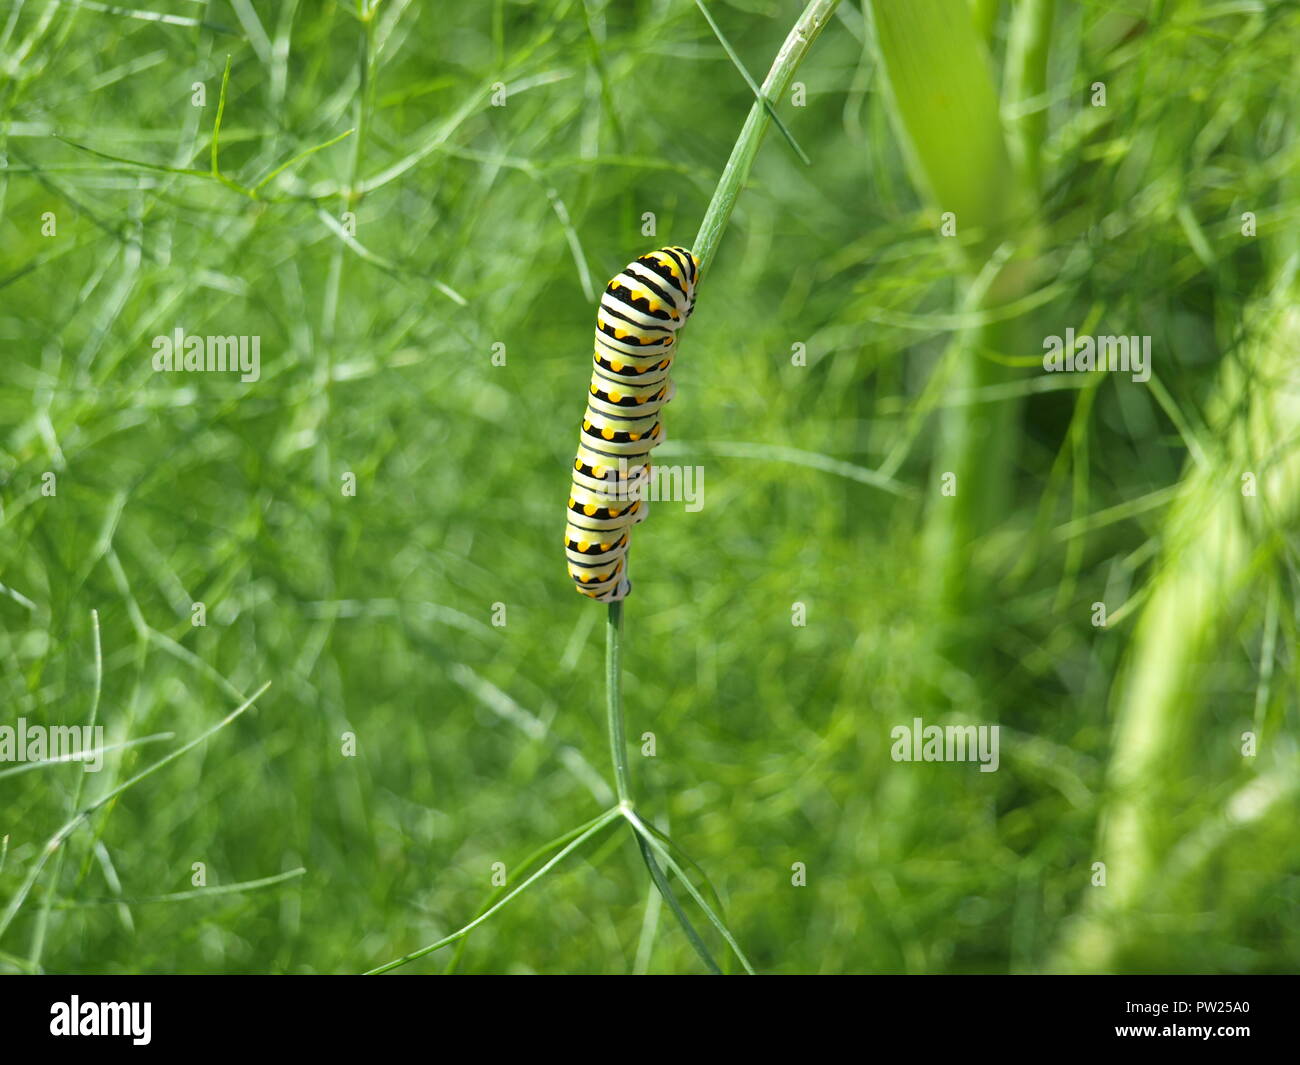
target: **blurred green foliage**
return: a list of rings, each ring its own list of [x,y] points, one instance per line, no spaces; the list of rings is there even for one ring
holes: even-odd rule
[[[385,0],[364,18],[347,2],[149,2],[169,22],[89,5],[10,4],[0,21],[0,207],[0,583],[0,698],[4,722],[79,723],[90,708],[93,608],[104,630],[103,720],[111,741],[165,730],[189,740],[270,680],[255,709],[100,812],[72,838],[58,884],[45,877],[0,941],[0,968],[27,969],[38,909],[53,906],[40,967],[69,972],[353,972],[453,932],[478,912],[493,871],[599,811],[606,769],[600,607],[574,595],[564,569],[561,514],[589,369],[594,291],[641,250],[691,240],[752,98],[687,0],[426,3]],[[1129,627],[1091,625],[1091,603],[1137,597],[1158,553],[1167,492],[1196,450],[1220,366],[1240,349],[1249,301],[1269,279],[1267,242],[1300,222],[1282,179],[1295,169],[1296,8],[1289,4],[1057,4],[1041,147],[1044,275],[1031,310],[1037,332],[1148,333],[1157,338],[1153,383],[1041,374],[1041,348],[987,353],[1024,369],[1011,511],[971,552],[997,578],[987,602],[961,623],[985,638],[980,660],[955,664],[936,653],[918,529],[939,475],[926,460],[936,409],[970,399],[932,385],[955,326],[957,287],[937,214],[913,191],[861,8],[847,2],[800,71],[807,106],[780,105],[812,167],[769,136],[682,341],[662,461],[704,467],[705,509],[660,502],[635,539],[625,650],[628,734],[655,734],[657,757],[633,756],[639,806],[710,872],[740,941],[761,972],[1001,972],[1045,968],[1088,891],[1109,743],[1109,693]],[[1174,776],[1186,785],[1176,836],[1207,843],[1134,937],[1121,962],[1129,970],[1293,971],[1300,955],[1295,792],[1251,822],[1209,831],[1255,769],[1237,755],[1242,729],[1258,727],[1274,761],[1295,749],[1295,539],[1282,564],[1238,615],[1187,698],[1207,708]],[[631,971],[650,885],[624,833],[537,886],[469,938],[465,972]],[[55,766],[0,780],[0,901],[8,902],[69,810],[78,767]],[[891,762],[889,729],[912,720],[1002,724],[1001,770]],[[153,372],[151,338],[180,326],[188,333],[261,336],[261,380]],[[789,2],[714,3],[727,36],[760,78],[799,8]],[[233,57],[219,149],[222,173],[247,187],[297,153],[354,130],[270,181],[257,202],[210,178],[114,162],[76,146],[159,167],[205,169],[226,55]],[[216,886],[306,867],[304,877],[258,891],[118,908],[105,902],[188,890],[195,861]],[[648,967],[695,972],[695,955],[665,916]],[[160,755],[146,746],[109,757],[89,799]],[[825,459],[894,474],[890,490],[824,469]],[[989,47],[995,72],[1009,21],[1004,11]],[[1241,237],[1242,212],[1258,214],[1259,238]],[[439,971],[444,952],[410,968]]]

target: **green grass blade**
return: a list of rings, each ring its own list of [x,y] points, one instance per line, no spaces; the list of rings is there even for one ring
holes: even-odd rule
[[[721,975],[722,971],[711,955],[703,941],[682,908],[666,877],[655,858],[643,834],[639,830],[634,833],[644,861],[650,873],[655,886],[674,914],[691,944],[710,972],[715,975]],[[636,829],[636,821],[632,826]]]
[[[387,972],[425,956],[461,938],[485,921],[546,874],[566,857],[620,816],[620,809],[615,807],[598,816],[551,859],[494,905],[456,932],[435,942],[368,971],[363,975],[377,975]]]
[[[275,885],[306,875],[306,867],[299,867],[280,874],[224,885],[218,885],[158,895],[135,897],[115,897],[63,900],[54,905],[59,909],[73,909],[106,905],[136,905],[181,902],[204,898],[248,892]]]
[[[647,828],[631,809],[622,811],[640,837],[647,842],[676,876],[726,941],[749,975],[755,975],[755,971],[730,930],[678,865],[669,852]]]
[[[569,830],[538,847],[516,866],[514,874],[516,878],[524,875],[539,861],[585,832],[606,815],[602,814],[588,822]],[[508,881],[493,891],[475,916],[480,917],[495,905],[502,895],[509,891],[511,886]],[[456,950],[446,972],[450,973],[455,971],[462,957],[469,937],[464,937],[458,942]]]

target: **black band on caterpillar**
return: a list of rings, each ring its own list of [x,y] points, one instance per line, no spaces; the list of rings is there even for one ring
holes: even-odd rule
[[[595,335],[593,373],[580,434],[567,512],[565,543],[570,575],[580,593],[602,602],[622,600],[630,590],[626,563],[631,527],[647,518],[649,504],[639,497],[651,474],[650,451],[665,439],[658,415],[675,393],[669,377],[675,346],[675,334],[693,313],[699,261],[686,247],[667,247],[640,256],[608,283],[601,298]]]

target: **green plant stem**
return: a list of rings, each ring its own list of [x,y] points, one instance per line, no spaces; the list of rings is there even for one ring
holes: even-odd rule
[[[664,899],[682,927],[688,939],[710,972],[715,975],[722,975],[722,971],[713,958],[686,914],[671,887],[666,875],[660,867],[645,839],[634,828],[634,834],[643,859],[650,873],[654,885]]]
[[[694,247],[702,274],[711,261],[770,121],[772,104],[785,93],[802,58],[834,12],[840,0],[811,0],[786,38],[762,86],[762,99],[753,104],[709,205]],[[631,822],[632,796],[622,701],[622,602],[609,605],[606,630],[606,706],[609,743],[619,805],[616,809],[629,818],[651,878],[709,971],[721,972],[681,907],[653,853],[653,846]],[[579,836],[526,881],[455,934],[371,971],[377,973],[387,971],[462,938],[607,823],[612,811],[586,827]],[[679,870],[689,891],[698,900],[698,894]]]
[[[759,86],[755,84],[747,69],[702,0],[695,0],[697,7],[708,23],[725,51],[759,103],[763,106],[804,165],[811,165],[811,161],[795,139],[776,110],[773,102],[765,97]]]
[[[1237,358],[1226,359],[1211,414],[1218,454],[1202,465],[1190,463],[1160,538],[1165,548],[1114,691],[1115,731],[1107,778],[1107,807],[1098,831],[1093,859],[1107,864],[1106,886],[1086,888],[1081,917],[1070,927],[1054,966],[1063,971],[1110,972],[1125,963],[1125,952],[1144,927],[1145,915],[1170,909],[1164,896],[1188,783],[1173,768],[1186,765],[1189,740],[1203,724],[1206,650],[1230,633],[1244,603],[1259,597],[1300,514],[1300,402],[1293,381],[1295,351],[1300,343],[1300,287],[1287,280],[1243,316],[1256,330]],[[1245,497],[1237,487],[1248,470],[1258,478],[1257,495]],[[1224,824],[1241,826],[1249,816],[1240,810],[1225,817]]]
[[[1037,196],[1041,183],[1041,150],[1046,137],[1047,110],[1046,105],[1047,69],[1056,0],[1024,0],[1014,11],[1008,43],[1004,84],[1004,106],[1016,110],[1010,133],[1010,150],[1030,192]]]
[[[972,0],[971,7],[972,20],[980,40],[984,42],[986,46],[991,46],[995,35],[1000,4],[1000,0]]]
[[[1035,200],[1008,147],[983,31],[946,0],[871,0],[872,25],[899,140],[908,145],[915,185],[936,212],[955,223],[952,263],[961,280],[968,311],[978,314],[1014,304],[1032,290],[1038,234]],[[977,550],[1007,513],[1019,431],[1017,399],[982,402],[976,398],[1016,381],[1020,373],[989,356],[1022,350],[1021,323],[997,316],[956,336],[955,365],[948,392],[968,401],[944,408],[936,435],[925,534],[928,592],[938,619],[931,635],[944,658],[968,664],[984,653],[984,631],[970,620],[987,606],[989,567]],[[1047,0],[1035,0],[1022,19],[1010,62],[1015,69],[1014,102],[1022,104],[1021,93],[1036,97],[1048,40],[1042,28],[1051,18]],[[951,494],[940,493],[944,480],[951,486]],[[1043,116],[1034,111],[1026,129]],[[979,5],[992,20],[992,5]]]
[[[639,823],[633,814],[622,701],[622,601],[616,601],[609,604],[606,631],[606,703],[609,740],[620,810],[633,828],[640,852],[654,884],[678,921],[692,946],[711,973],[722,974],[720,969],[687,916],[651,850],[635,827]]]
[[[643,842],[647,845],[647,861],[653,861],[653,853],[657,852],[667,866],[678,878],[688,893],[700,907],[733,951],[748,974],[755,975],[754,969],[722,918],[712,907],[690,880],[664,844],[660,842],[631,809],[624,809],[623,814]]]
[[[811,0],[785,39],[763,83],[759,99],[752,106],[707,209],[693,249],[699,260],[701,276],[708,269],[773,115],[774,104],[786,91],[800,62],[834,12],[840,0]],[[609,605],[606,633],[606,703],[609,740],[619,805],[634,827],[640,822],[633,821],[630,779],[622,702],[621,644],[622,640],[622,601]],[[681,925],[690,942],[711,972],[721,972],[681,907],[653,853],[653,845],[636,830],[638,846],[656,887]],[[684,881],[693,895],[697,894],[688,881]]]
[[[606,637],[606,697],[607,721],[612,763],[616,782],[616,792],[620,804],[631,804],[631,791],[622,703],[621,652],[622,634],[622,601],[609,604]]]
[[[699,259],[701,276],[707,272],[740,192],[746,181],[764,135],[771,121],[770,107],[785,94],[801,61],[838,6],[839,0],[811,0],[787,36],[761,87],[761,94],[767,104],[757,100],[752,106],[707,209],[692,250]]]
[[[635,822],[631,820],[632,800],[622,702],[621,648],[622,640],[622,601],[610,603],[607,620],[606,665],[607,720],[612,762],[620,808],[633,826],[639,849],[654,884],[681,926],[691,944],[711,973],[720,975],[721,971],[686,914],[649,847],[635,830]]]

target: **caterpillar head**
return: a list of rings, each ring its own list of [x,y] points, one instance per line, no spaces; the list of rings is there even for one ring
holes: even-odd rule
[[[688,249],[681,246],[669,246],[644,254],[635,261],[660,275],[668,285],[679,293],[679,308],[681,315],[680,327],[692,313],[695,303],[695,291],[699,276],[699,259]]]

